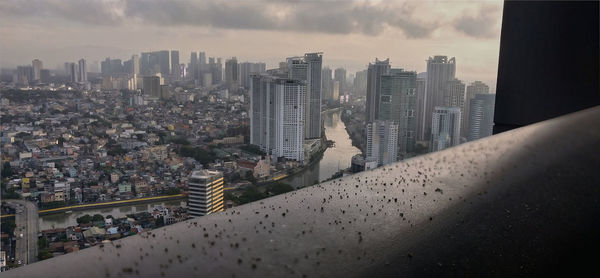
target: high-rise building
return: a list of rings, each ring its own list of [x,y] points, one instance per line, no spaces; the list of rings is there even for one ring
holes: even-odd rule
[[[179,51],[177,50],[172,50],[171,53],[171,75],[177,79],[180,77],[179,58]]]
[[[225,61],[225,80],[226,84],[229,89],[233,89],[238,88],[240,84],[238,78],[238,65],[236,57],[234,57]]]
[[[111,59],[110,62],[110,70],[112,74],[119,74],[124,72],[123,69],[122,60],[120,59]]]
[[[208,69],[206,67],[207,63],[206,56],[205,52],[199,52],[198,59],[198,68],[200,72],[204,72]]]
[[[322,88],[323,100],[330,101],[334,100],[333,99],[333,85],[332,70],[328,67],[323,67],[322,72]]]
[[[367,81],[368,70],[365,70],[361,71],[357,71],[353,82],[354,84],[354,92],[359,95],[366,95]]]
[[[50,70],[46,69],[41,69],[40,72],[40,81],[43,83],[49,83],[50,81]]]
[[[379,111],[379,106],[381,87],[381,76],[389,74],[390,69],[389,58],[380,62],[377,58],[374,64],[370,63],[368,67],[367,79],[367,83],[366,112],[365,119],[367,123],[371,123],[378,119]]]
[[[29,82],[33,81],[34,75],[32,66],[18,66],[17,69],[17,78],[16,83],[27,85],[29,84]],[[68,69],[69,67],[67,65],[67,72],[68,74]]]
[[[293,57],[287,59],[287,66],[288,76],[290,79],[306,81],[307,93],[306,99],[305,128],[305,135],[307,139],[321,138],[321,106],[322,98],[321,94],[322,86],[321,80],[322,76],[322,53],[307,53],[302,57]]]
[[[460,144],[460,133],[461,111],[459,107],[444,107],[436,106],[432,115],[431,134],[430,151],[439,151]]]
[[[268,75],[253,75],[252,79],[250,95],[250,113],[251,117],[250,122],[251,128],[250,137],[250,143],[258,146],[264,151],[271,154],[276,157],[281,157],[302,162],[304,161],[304,145],[305,131],[304,124],[307,87],[305,81],[290,79],[283,79]]]
[[[266,71],[266,64],[264,63],[258,62],[260,63],[243,62],[238,64],[239,74],[239,81],[241,86],[247,89],[251,88],[250,87],[251,79],[251,75],[263,73]]]
[[[82,58],[78,62],[78,78],[79,82],[86,82],[88,81],[87,76],[87,64],[86,60]]]
[[[142,79],[142,90],[143,94],[147,96],[156,98],[160,98],[161,94],[161,77],[157,76],[143,76]]]
[[[132,55],[131,59],[132,63],[132,71],[131,73],[135,75],[139,75],[140,73],[140,60],[138,55]]]
[[[141,55],[139,63],[140,67],[140,74],[149,75],[147,74],[152,74],[152,70],[150,64],[150,52],[142,52]]]
[[[42,80],[41,79],[40,71],[43,69],[43,65],[42,61],[38,59],[34,59],[32,62],[33,74],[33,80],[38,81]]]
[[[480,81],[475,81],[466,87],[466,96],[463,109],[463,116],[464,114],[463,120],[461,124],[461,134],[467,138],[470,131],[469,127],[470,123],[470,101],[474,98],[476,94],[489,94],[489,86],[484,83]]]
[[[160,72],[162,76],[167,76],[171,73],[170,70],[170,62],[169,51],[167,50],[164,50],[160,51],[154,52],[154,55],[157,55],[158,64],[159,68],[159,72]]]
[[[197,80],[198,78],[198,57],[196,52],[191,52],[190,64],[189,69],[189,75],[191,80]]]
[[[213,213],[223,211],[224,207],[223,186],[224,182],[222,173],[218,171],[201,170],[199,171],[193,171],[189,177],[187,183],[189,191],[189,197],[188,204],[190,215],[196,217],[204,216]]]
[[[443,106],[448,107],[457,107],[461,108],[461,112],[464,105],[465,93],[465,84],[460,80],[455,78],[450,80],[446,83],[446,87],[444,93],[444,97]]]
[[[414,152],[416,127],[416,72],[411,72],[400,69],[391,69],[389,73],[381,76],[381,92],[379,106],[379,120],[392,121],[398,126],[398,159],[403,159],[408,157]]]
[[[492,135],[493,127],[493,121],[495,102],[495,94],[477,93],[474,98],[470,100],[469,107],[469,129],[467,139],[471,141],[483,138]]]
[[[74,83],[79,81],[78,74],[79,76],[78,64],[72,63],[70,63],[69,66],[69,72],[70,82]]]
[[[367,124],[366,129],[367,136],[366,149],[366,170],[397,161],[398,133],[398,125],[392,121],[377,120]]]
[[[334,81],[338,81],[339,83],[339,88],[337,96],[342,95],[346,92],[346,69],[342,68],[336,68],[334,74]]]
[[[433,123],[432,118],[434,107],[439,106],[444,106],[444,92],[447,86],[447,82],[455,78],[456,66],[456,62],[454,57],[449,59],[447,56],[435,56],[432,58],[431,56],[427,61],[426,99],[425,110],[425,139],[428,140],[431,136],[431,124]]]
[[[417,140],[421,141],[425,140],[425,126],[426,96],[426,77],[428,73],[425,72],[417,74],[417,78],[416,83],[417,81],[416,104],[416,124],[417,126],[416,130],[416,134]]]
[[[215,84],[221,84],[222,80],[222,75],[223,69],[221,61],[221,57],[216,59],[212,57],[210,57],[208,66],[212,76],[212,83]]]

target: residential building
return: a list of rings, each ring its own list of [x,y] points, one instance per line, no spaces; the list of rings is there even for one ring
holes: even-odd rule
[[[236,57],[234,57],[225,61],[225,78],[226,86],[230,89],[236,89],[238,88],[240,84],[238,78],[238,65]]]
[[[87,64],[86,60],[82,58],[78,62],[78,81],[81,82],[87,82]]]
[[[432,118],[432,124],[430,148],[431,151],[438,151],[460,144],[460,127],[461,111],[459,107],[444,107],[436,106]]]
[[[469,130],[467,138],[470,141],[480,139],[492,135],[493,127],[493,121],[495,102],[495,94],[481,94],[477,93],[474,98],[470,100],[469,107]]]
[[[403,159],[410,156],[413,153],[415,144],[416,122],[416,72],[411,72],[400,69],[391,69],[389,73],[381,76],[381,88],[378,119],[385,121],[392,121],[398,125],[398,159]]]
[[[338,81],[339,85],[338,96],[341,95],[343,95],[346,91],[346,82],[347,84],[346,78],[347,74],[346,69],[342,68],[336,68],[334,72],[334,81]]]
[[[379,105],[381,90],[381,76],[389,74],[390,69],[389,58],[382,61],[376,59],[375,63],[370,63],[368,67],[367,80],[367,89],[366,108],[366,112],[365,119],[367,123],[371,123],[378,119],[379,113]]]
[[[470,109],[470,101],[475,98],[475,94],[489,94],[489,86],[484,83],[480,81],[475,81],[466,87],[466,96],[463,111],[463,116],[464,114],[463,120],[461,124],[461,134],[467,137],[470,132],[470,114],[471,116]]]
[[[307,92],[305,108],[306,106],[305,121],[305,133],[306,139],[320,138],[321,134],[321,110],[322,94],[321,96],[322,86],[321,82],[322,74],[322,53],[307,53],[302,57],[293,57],[287,59],[287,64],[288,78],[298,80],[306,81]]]
[[[426,100],[425,109],[425,127],[424,129],[425,133],[424,140],[429,140],[431,137],[431,133],[432,129],[431,124],[433,123],[432,118],[435,106],[444,106],[444,92],[447,86],[447,82],[455,78],[456,66],[456,61],[454,57],[448,59],[448,56],[435,56],[429,58],[427,61]]]
[[[304,147],[305,130],[304,126],[306,98],[306,86],[304,81],[289,79],[283,79],[268,75],[253,75],[252,80],[250,96],[250,113],[251,117],[250,122],[250,143],[259,146],[264,152],[269,153],[276,157],[281,157],[302,162],[304,159]]]
[[[366,127],[367,138],[366,149],[366,159],[367,170],[379,166],[385,165],[397,161],[398,133],[398,125],[392,121],[377,120],[374,122],[368,123]]]
[[[177,50],[171,50],[170,55],[171,53],[171,62],[170,60],[171,68],[171,74],[175,79],[179,79],[180,75],[179,58],[179,51]]]
[[[41,79],[41,75],[40,71],[43,69],[43,65],[42,61],[38,59],[34,59],[32,62],[33,76],[33,80],[31,81],[40,81]]]
[[[416,82],[417,86],[416,99],[416,123],[417,127],[416,130],[416,134],[417,140],[421,141],[425,140],[425,122],[426,100],[426,82],[427,74],[428,73],[425,72],[417,74],[417,78]]]

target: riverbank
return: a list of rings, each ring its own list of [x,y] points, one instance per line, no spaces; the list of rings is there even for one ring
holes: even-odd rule
[[[111,201],[99,203],[86,204],[69,206],[62,207],[56,208],[51,209],[39,210],[38,215],[46,215],[60,213],[70,211],[77,211],[93,209],[99,209],[109,207],[117,207],[122,206],[135,205],[163,201],[167,201],[183,199],[187,197],[183,194],[175,194],[177,195],[160,196],[141,198],[127,200]],[[14,214],[0,216],[2,219],[7,218],[14,217]]]

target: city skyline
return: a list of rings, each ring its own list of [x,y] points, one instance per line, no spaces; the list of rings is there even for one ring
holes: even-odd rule
[[[453,55],[460,63],[459,75],[466,81],[481,80],[494,88],[497,62],[501,8],[500,1],[486,1],[482,3],[394,1],[364,3],[352,1],[277,3],[266,1],[225,2],[211,1],[201,4],[179,1],[172,4],[130,1],[91,1],[84,4],[65,2],[36,2],[37,9],[28,9],[19,1],[4,1],[0,5],[0,12],[7,20],[0,22],[0,33],[7,39],[1,51],[0,67],[16,67],[37,58],[43,61],[46,68],[55,68],[67,61],[75,61],[83,57],[89,62],[101,61],[108,56],[123,59],[142,52],[162,50],[179,50],[183,58],[180,62],[186,62],[191,51],[204,51],[215,57],[238,57],[238,61],[266,62],[268,68],[276,68],[280,57],[288,57],[298,53],[321,51],[328,57],[322,63],[333,68],[344,67],[351,73],[361,70],[376,57],[393,59],[400,67],[421,72],[426,70],[425,58],[432,55]],[[215,15],[199,20],[194,16],[211,12]],[[390,16],[391,11],[403,15],[402,22]],[[318,13],[307,15],[301,11],[319,9]],[[245,14],[255,15],[254,21]],[[266,41],[270,47],[263,47]],[[186,9],[190,11],[175,13]]]

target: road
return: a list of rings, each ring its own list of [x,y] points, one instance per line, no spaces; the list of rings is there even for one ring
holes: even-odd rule
[[[38,249],[38,210],[35,204],[21,200],[3,200],[16,209],[15,218],[15,223],[16,225],[14,233],[16,237],[15,256],[16,263],[29,264],[37,261]]]

